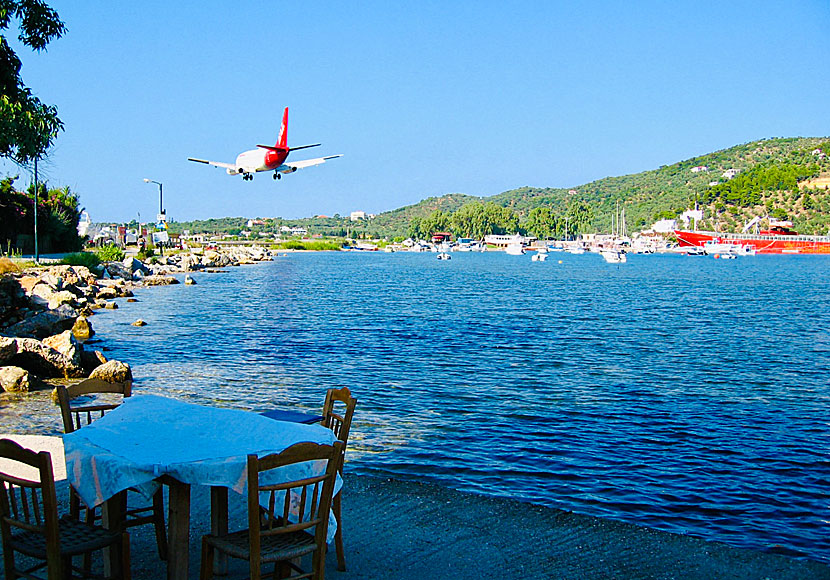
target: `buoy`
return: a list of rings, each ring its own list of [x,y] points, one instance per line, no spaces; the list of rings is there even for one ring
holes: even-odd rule
[[[719,259],[720,257],[720,255],[719,254],[715,254],[714,257],[715,259]]]
[[[558,263],[561,264],[564,262],[561,260],[559,260]]]

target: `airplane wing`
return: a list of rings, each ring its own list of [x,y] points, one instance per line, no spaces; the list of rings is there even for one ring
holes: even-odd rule
[[[319,165],[324,163],[328,160],[340,157],[342,157],[342,154],[335,155],[311,159],[299,161],[287,161],[277,170],[285,173],[289,173],[304,168]]]
[[[225,163],[199,159],[195,158],[188,158],[189,161],[197,162],[227,169],[231,169],[235,170],[236,166],[232,164]]]

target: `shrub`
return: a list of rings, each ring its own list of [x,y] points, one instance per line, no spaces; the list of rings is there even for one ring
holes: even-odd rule
[[[67,254],[61,261],[62,264],[74,266],[83,266],[88,268],[91,270],[96,270],[101,262],[99,256],[91,252],[79,252],[75,253]]]
[[[108,244],[96,250],[96,253],[101,262],[121,261],[125,259],[125,254],[123,250],[114,244]]]
[[[137,253],[137,259],[144,261],[154,256],[154,248],[144,248]]]
[[[342,245],[332,242],[315,241],[311,242],[288,241],[280,244],[279,248],[283,249],[298,250],[324,251],[327,250],[340,250]]]

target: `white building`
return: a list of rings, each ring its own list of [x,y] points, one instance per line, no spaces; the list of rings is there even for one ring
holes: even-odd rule
[[[651,230],[656,233],[665,234],[669,234],[673,232],[676,228],[677,224],[677,220],[673,219],[664,219],[656,222],[652,225]]]
[[[727,170],[721,176],[727,179],[731,179],[735,177],[739,172],[740,170],[732,168]]]
[[[367,219],[367,215],[365,211],[352,211],[350,215],[350,221],[356,221],[363,220]]]
[[[708,172],[709,169],[708,166],[698,166],[691,168],[691,172],[695,173],[704,172]]]

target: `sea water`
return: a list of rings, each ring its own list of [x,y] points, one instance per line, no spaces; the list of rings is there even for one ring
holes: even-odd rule
[[[198,284],[138,289],[138,303],[121,301],[118,311],[102,311],[91,319],[106,356],[132,364],[136,393],[154,393],[199,403],[260,411],[279,408],[319,412],[326,388],[348,386],[359,400],[351,435],[346,468],[352,472],[436,483],[481,494],[509,497],[752,548],[830,561],[830,424],[830,258],[814,256],[755,256],[726,261],[709,257],[631,256],[625,265],[606,264],[599,256],[552,253],[544,263],[501,253],[455,253],[450,261],[437,261],[433,253],[292,253],[268,262],[215,274],[193,273]],[[58,433],[61,423],[44,395],[20,399],[4,395],[0,424],[3,431]],[[141,329],[130,325],[139,317],[149,324]]]

